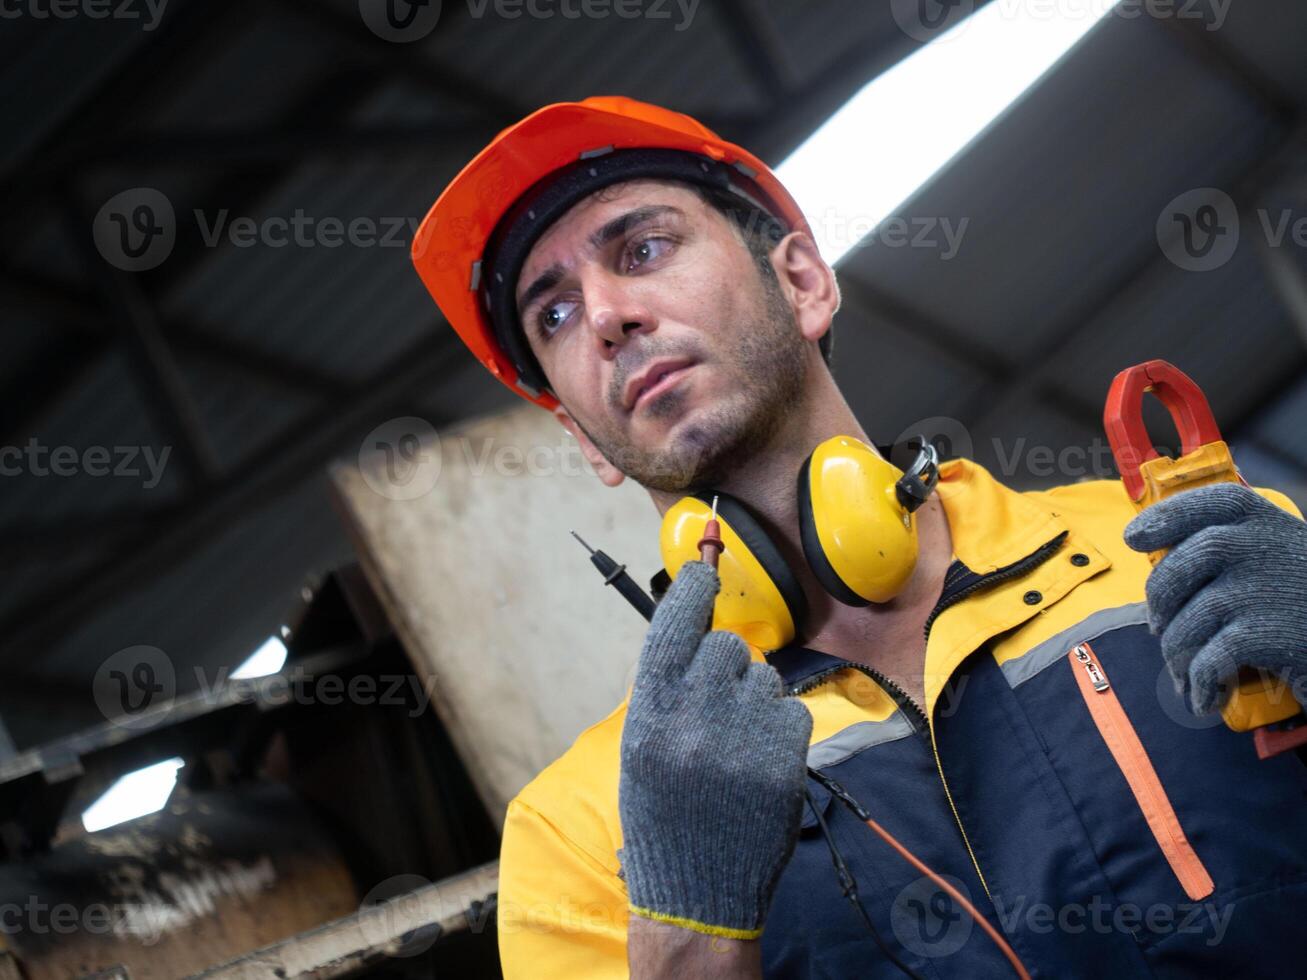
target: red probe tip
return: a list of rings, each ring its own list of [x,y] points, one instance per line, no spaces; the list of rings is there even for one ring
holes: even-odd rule
[[[718,567],[718,559],[720,554],[724,549],[724,544],[720,535],[720,526],[716,516],[717,502],[718,497],[714,496],[711,515],[705,526],[704,533],[697,546],[701,555],[701,559],[715,569]]]

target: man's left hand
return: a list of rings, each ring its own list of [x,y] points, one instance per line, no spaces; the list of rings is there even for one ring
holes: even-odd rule
[[[1218,484],[1182,492],[1144,509],[1125,529],[1125,543],[1141,552],[1170,549],[1149,576],[1146,586],[1151,631],[1160,635],[1162,652],[1178,687],[1186,693],[1196,714],[1209,714],[1223,703],[1222,681],[1232,681],[1242,666],[1275,671],[1290,687],[1282,696],[1307,693],[1307,523],[1240,484]]]

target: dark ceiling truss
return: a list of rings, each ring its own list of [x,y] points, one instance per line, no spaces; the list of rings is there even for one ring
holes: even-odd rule
[[[377,421],[414,407],[423,391],[466,357],[447,330],[436,329],[361,383],[352,383],[225,335],[218,324],[180,323],[161,316],[155,301],[195,271],[207,253],[197,240],[182,240],[163,268],[138,276],[108,270],[91,249],[86,258],[102,267],[98,293],[24,272],[5,273],[4,292],[53,328],[57,339],[28,383],[25,414],[4,427],[12,437],[34,430],[50,407],[110,351],[129,350],[162,431],[189,448],[191,485],[181,501],[147,513],[111,515],[0,530],[6,560],[46,555],[91,539],[107,556],[34,595],[0,621],[0,657],[12,660],[66,633],[128,592],[158,578],[246,514],[298,485]],[[367,67],[333,71],[276,122],[248,130],[147,132],[125,138],[112,130],[126,104],[144,119],[174,71],[231,42],[249,14],[249,0],[220,3],[172,0],[176,8],[108,80],[21,161],[0,175],[0,198],[20,220],[53,199],[77,208],[78,179],[97,168],[149,165],[223,168],[203,197],[234,203],[247,214],[306,160],[372,153],[421,152],[466,142],[470,150],[531,108],[432,61],[415,45],[392,45],[361,31],[351,15],[323,0],[275,0],[279,7],[324,29]],[[705,118],[707,123],[772,160],[781,158],[865,81],[899,60],[915,45],[905,37],[852,46],[813,81],[800,83],[764,7],[755,0],[724,0],[723,24],[753,81],[775,104],[755,119]],[[1098,431],[1100,406],[1083,404],[1058,387],[1042,366],[1076,339],[1102,306],[1086,307],[1016,363],[970,340],[965,330],[930,319],[842,269],[840,279],[854,307],[937,356],[980,373],[983,389],[960,415],[981,428],[998,396],[1022,391],[1071,421]],[[199,357],[311,396],[314,408],[225,473],[216,468],[175,362],[179,353]],[[431,127],[349,125],[340,121],[398,79],[465,104],[469,119]],[[1281,121],[1280,157],[1300,138],[1293,102],[1206,33],[1166,23],[1165,29],[1255,94]],[[1275,388],[1226,427],[1249,442],[1254,422],[1274,408]],[[1281,173],[1259,166],[1240,180],[1239,201],[1252,200]],[[1116,296],[1161,258],[1152,246],[1136,256],[1131,272],[1103,295]],[[1306,359],[1282,366],[1285,383],[1307,370]]]
[[[1056,356],[1070,348],[1105,307],[1148,274],[1155,264],[1168,261],[1151,240],[1128,266],[1125,274],[1041,343],[1029,346],[1021,363],[1010,364],[992,357],[971,362],[986,376],[986,385],[965,405],[960,415],[980,431],[997,421],[991,408],[1004,398],[1022,394],[1095,433],[1101,429],[1101,405],[1084,404],[1059,386],[1051,373]],[[1249,211],[1263,194],[1291,174],[1287,167],[1307,140],[1307,124],[1290,97],[1200,26],[1186,20],[1149,18],[1155,29],[1167,31],[1188,49],[1200,51],[1204,61],[1253,95],[1273,115],[1279,127],[1275,142],[1260,153],[1257,161],[1235,180],[1229,191],[1241,211]],[[1307,369],[1307,341],[1303,341],[1297,357],[1277,366],[1276,378],[1262,388],[1262,394],[1235,417],[1221,421],[1228,440],[1248,444],[1307,478],[1307,463],[1258,437],[1255,424],[1273,411]],[[966,347],[959,329],[925,324],[914,318],[928,336],[936,333],[942,346],[965,351]],[[1305,312],[1286,303],[1289,316],[1301,324]]]
[[[136,275],[109,268],[89,245],[83,195],[87,175],[111,168],[185,166],[190,174],[218,164],[223,170],[202,198],[234,203],[235,213],[250,213],[307,159],[375,152],[424,152],[465,142],[470,151],[531,108],[427,58],[417,46],[393,45],[360,30],[356,18],[325,0],[274,0],[279,7],[327,31],[361,66],[334,71],[274,123],[249,131],[120,132],[123,106],[132,106],[132,118],[145,119],[168,91],[168,79],[233,42],[253,14],[252,0],[176,0],[157,31],[143,36],[113,74],[64,116],[44,139],[0,173],[0,198],[14,221],[31,221],[39,208],[76,211],[76,229],[96,290],[9,268],[0,272],[9,301],[41,318],[56,336],[23,393],[24,413],[3,425],[8,436],[22,438],[110,352],[127,352],[159,431],[174,441],[186,460],[187,487],[181,500],[146,512],[122,512],[0,529],[0,552],[11,563],[82,546],[105,557],[37,591],[0,620],[0,659],[11,661],[56,641],[121,597],[161,576],[247,514],[297,486],[378,421],[413,406],[416,398],[466,357],[449,330],[433,329],[362,383],[349,383],[224,335],[218,324],[181,323],[162,315],[156,302],[202,264],[207,252],[195,238],[181,238],[163,267]],[[853,44],[819,77],[800,85],[767,12],[756,0],[728,0],[734,15],[722,21],[753,80],[776,104],[754,118],[705,118],[705,122],[772,159],[780,158],[863,83],[901,58],[914,45],[905,38]],[[228,471],[218,469],[177,361],[182,352],[315,396],[316,407]],[[350,127],[340,121],[398,79],[455,100],[472,112],[469,119],[432,127]]]

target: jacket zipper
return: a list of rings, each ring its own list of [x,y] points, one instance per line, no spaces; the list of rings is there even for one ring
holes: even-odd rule
[[[872,667],[849,661],[841,660],[787,689],[790,696],[797,696],[807,693],[823,684],[837,673],[845,669],[854,669],[876,681],[890,696],[904,713],[916,734],[928,730],[929,726],[923,709],[904,691],[883,674]]]
[[[840,670],[850,668],[861,671],[882,686],[909,718],[915,733],[925,731],[929,738],[938,773],[949,805],[977,875],[987,895],[993,899],[948,786],[929,720],[924,711],[909,695],[874,668],[848,661],[840,661],[788,689],[791,696],[803,695],[819,686]],[[1064,531],[1023,559],[991,573],[936,604],[924,624],[923,633],[927,641],[934,622],[942,612],[981,589],[1024,574],[1044,562],[1060,549],[1069,534]]]
[[[846,661],[841,661],[787,689],[790,696],[802,695],[820,686],[841,670],[848,668],[859,671],[872,678],[890,695],[908,720],[915,734],[925,733],[929,739],[937,769],[949,805],[977,875],[988,897],[989,889],[948,787],[933,735],[925,712],[909,695],[878,671],[864,665]]]
[[[1193,901],[1204,899],[1214,891],[1214,884],[1207,870],[1187,839],[1161,782],[1137,734],[1114,691],[1100,661],[1089,643],[1080,643],[1069,652],[1068,661],[1091,718],[1126,780],[1160,849],[1189,899]]]

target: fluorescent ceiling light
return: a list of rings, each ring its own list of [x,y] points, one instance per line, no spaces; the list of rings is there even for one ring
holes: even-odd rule
[[[87,832],[93,832],[158,811],[165,805],[175,786],[177,770],[183,766],[182,758],[172,758],[127,774],[119,779],[94,803],[83,812],[82,820]]]
[[[232,672],[229,679],[237,680],[254,678],[277,673],[282,669],[287,658],[287,648],[280,638],[272,636]]]
[[[1093,27],[1115,4],[1115,0],[1068,0],[1055,4],[1024,0],[993,0],[867,84],[776,168],[778,175],[808,217],[823,256],[833,265],[908,200]]]

